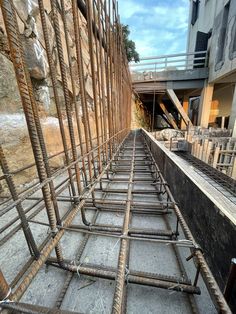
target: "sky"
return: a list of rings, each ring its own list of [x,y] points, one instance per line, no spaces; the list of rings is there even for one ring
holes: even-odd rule
[[[170,54],[182,52],[186,52],[188,20],[189,0],[118,0],[119,6],[119,13],[123,24],[129,25],[130,32],[130,38],[136,43],[136,49],[141,57],[144,57]]]

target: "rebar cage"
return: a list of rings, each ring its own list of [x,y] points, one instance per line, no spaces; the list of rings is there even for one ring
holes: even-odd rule
[[[59,242],[64,232],[57,226],[69,226],[76,214],[81,211],[84,223],[88,225],[83,209],[84,201],[89,195],[93,195],[94,185],[108,168],[114,154],[123,140],[129,133],[131,116],[131,80],[123,44],[122,32],[116,1],[71,1],[71,7],[68,8],[68,2],[52,0],[50,6],[56,53],[53,55],[50,32],[47,20],[48,1],[46,9],[43,0],[37,1],[40,16],[41,30],[43,34],[43,44],[46,54],[59,128],[58,135],[62,143],[62,150],[54,154],[49,151],[40,116],[38,103],[35,97],[33,83],[27,63],[18,23],[19,19],[15,5],[13,1],[1,1],[1,11],[3,18],[8,42],[9,58],[13,64],[28,130],[29,139],[33,152],[34,162],[12,170],[5,155],[5,148],[3,143],[0,147],[2,175],[0,179],[8,187],[1,206],[1,218],[16,207],[18,213],[1,228],[1,244],[3,244],[19,231],[23,230],[31,257],[24,267],[17,275],[11,284],[12,289],[21,282],[16,291],[12,291],[12,300],[18,300],[49,255],[51,250],[55,247],[57,258],[62,261],[63,257]],[[50,230],[50,235],[42,241],[41,245],[36,244],[29,221],[46,208]],[[15,176],[20,175],[31,168],[35,168],[35,180],[25,188],[19,190],[15,183]],[[64,190],[69,188],[71,208],[62,216],[58,202]],[[61,156],[64,161],[56,170],[51,167],[50,163],[56,156]],[[91,77],[92,94],[88,95],[86,84],[87,75]],[[6,298],[6,285],[1,281],[1,288],[0,299]],[[83,47],[83,31],[87,36],[88,52]],[[23,201],[30,198],[35,202],[25,208]],[[89,109],[92,100],[94,120],[91,120]],[[84,60],[87,52],[89,60],[89,71],[86,67]],[[63,174],[64,179],[60,184],[56,184],[56,179]],[[22,280],[29,266],[33,270]],[[63,98],[59,93],[59,82],[62,86]],[[70,42],[70,37],[74,36],[74,48]],[[38,191],[42,191],[42,196],[34,197]],[[68,21],[72,30],[72,36],[69,31]],[[91,122],[95,128],[92,133]],[[55,55],[58,60],[55,65]]]

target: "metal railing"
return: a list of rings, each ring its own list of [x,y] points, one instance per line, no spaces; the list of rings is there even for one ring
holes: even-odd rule
[[[166,71],[185,70],[190,70],[196,68],[202,68],[207,66],[207,51],[198,51],[200,52],[183,53],[177,54],[156,56],[143,58],[140,59],[140,63],[131,63],[130,66],[131,73],[134,79],[143,80],[150,79],[154,78],[154,73]]]

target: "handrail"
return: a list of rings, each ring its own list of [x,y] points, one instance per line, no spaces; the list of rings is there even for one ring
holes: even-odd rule
[[[151,65],[163,64],[163,61],[159,61],[161,62],[155,62],[141,63],[133,65],[131,66],[133,67],[137,67]],[[183,62],[187,60],[185,59],[181,59],[177,60],[172,60],[168,61],[168,63],[172,63]],[[206,59],[205,55],[204,57],[195,58],[191,59],[195,61],[200,60],[204,60]]]
[[[166,67],[162,66],[164,67],[159,67],[155,69],[152,68],[138,69],[137,72],[133,73],[133,74],[137,73],[135,74],[147,74],[147,72],[155,73],[161,71],[165,70],[169,71],[182,70],[189,70],[194,67],[185,67],[184,65],[180,65],[180,66],[177,67],[179,68],[170,68]],[[198,63],[197,66],[200,67],[204,67],[205,65],[205,63]],[[141,72],[138,71],[143,71]]]
[[[207,50],[203,51],[199,51],[184,53],[173,54],[167,55],[154,56],[148,57],[140,58],[140,61],[145,60],[160,59],[164,58],[168,58],[183,56],[197,55],[200,54],[207,53]]]
[[[137,76],[143,75],[147,76],[147,71],[151,76],[156,73],[161,71],[180,70],[190,70],[194,68],[202,68],[207,66],[207,51],[199,51],[195,52],[192,52],[176,54],[158,56],[154,57],[141,58],[140,61],[147,60],[152,60],[152,62],[141,62],[137,64],[130,64],[130,68],[132,75],[135,80],[139,80],[142,78],[137,78]]]

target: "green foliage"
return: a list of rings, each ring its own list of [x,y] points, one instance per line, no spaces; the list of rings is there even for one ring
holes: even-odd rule
[[[133,61],[136,63],[140,61],[138,52],[136,50],[135,42],[129,39],[130,30],[128,25],[122,25],[123,38],[124,44],[125,49],[128,61],[128,62]]]

